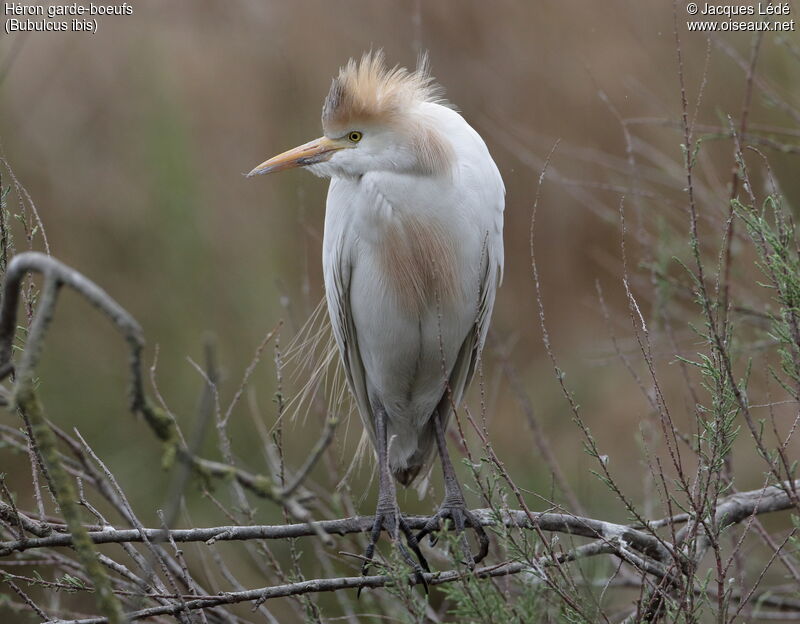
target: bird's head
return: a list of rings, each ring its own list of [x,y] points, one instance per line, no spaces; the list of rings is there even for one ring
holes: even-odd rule
[[[425,58],[414,73],[399,67],[387,68],[382,51],[366,53],[359,62],[351,59],[333,80],[322,110],[324,136],[273,157],[254,168],[247,177],[303,166],[318,175],[326,177],[357,177],[373,171],[434,175],[449,172],[452,161],[452,146],[432,117],[430,103],[443,104],[439,97],[440,90],[428,72]]]

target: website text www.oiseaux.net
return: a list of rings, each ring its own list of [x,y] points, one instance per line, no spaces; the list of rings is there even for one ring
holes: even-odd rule
[[[796,30],[796,25],[795,20],[781,21],[740,21],[731,19],[719,21],[687,21],[687,27],[689,31],[706,32],[742,32],[746,31],[757,32],[792,32]]]
[[[750,4],[739,4],[731,5],[689,2],[686,6],[686,11],[689,16],[703,19],[686,21],[688,31],[707,32],[792,32],[796,30],[796,23],[794,19],[790,19],[792,8],[789,2],[778,3],[762,2]],[[740,19],[752,16],[752,19]]]

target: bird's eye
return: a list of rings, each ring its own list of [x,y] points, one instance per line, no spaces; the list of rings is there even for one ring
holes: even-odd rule
[[[352,131],[348,134],[348,138],[351,142],[355,143],[359,142],[362,138],[363,136],[362,132],[356,131]]]

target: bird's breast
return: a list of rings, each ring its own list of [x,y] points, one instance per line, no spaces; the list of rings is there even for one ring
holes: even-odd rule
[[[334,309],[334,322],[349,315],[363,375],[363,391],[371,404],[377,402],[386,408],[392,422],[404,422],[417,427],[426,423],[441,397],[447,375],[476,319],[484,255],[485,227],[472,212],[463,210],[462,199],[430,178],[395,178],[390,185],[367,174],[360,180],[333,180],[329,194],[325,239],[326,289],[346,293],[346,307],[342,310]],[[342,275],[346,281],[339,283],[337,275]]]
[[[387,294],[394,297],[399,307],[412,314],[421,315],[426,309],[434,306],[447,307],[459,296],[458,269],[455,242],[442,224],[436,218],[426,218],[416,215],[401,215],[384,224],[382,230],[378,235],[377,257],[380,265],[379,269],[385,281]]]

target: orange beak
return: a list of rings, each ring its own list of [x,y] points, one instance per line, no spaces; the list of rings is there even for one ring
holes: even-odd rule
[[[323,136],[273,157],[260,164],[247,174],[247,177],[281,171],[292,168],[304,166],[326,161],[337,151],[349,146],[338,140],[328,138]]]

